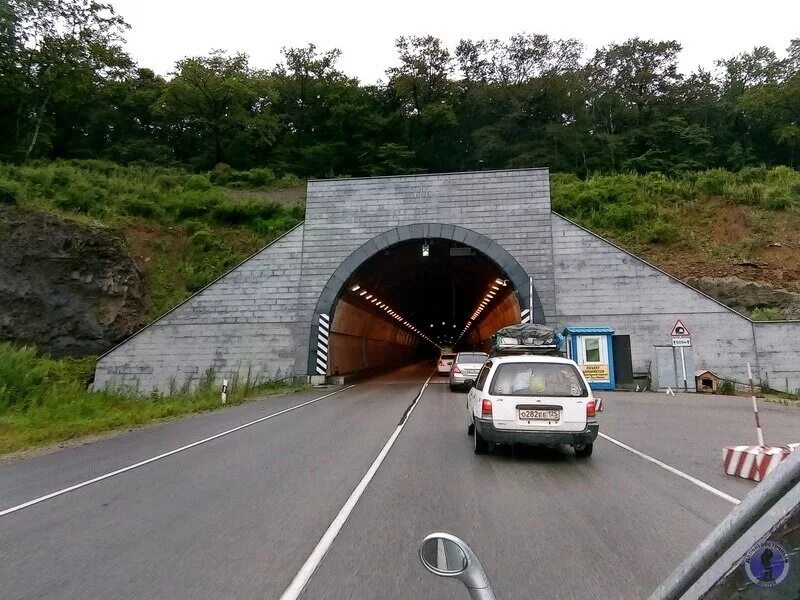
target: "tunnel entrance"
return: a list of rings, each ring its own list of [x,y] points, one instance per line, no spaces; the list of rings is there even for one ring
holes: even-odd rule
[[[494,242],[473,232],[449,226],[452,233],[446,237],[431,235],[430,225],[414,232],[411,225],[408,238],[388,237],[390,243],[380,246],[380,240],[371,240],[347,259],[330,280],[320,299],[309,361],[312,373],[331,376],[364,373],[402,365],[439,353],[441,349],[466,350],[486,350],[490,335],[503,326],[530,320],[530,286],[528,277],[514,258]],[[533,320],[542,322],[541,311],[534,291]]]

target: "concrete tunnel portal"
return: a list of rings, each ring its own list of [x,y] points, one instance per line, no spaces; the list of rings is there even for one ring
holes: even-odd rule
[[[533,321],[544,322],[541,305],[525,271],[507,251],[487,238],[463,228],[451,227],[446,236],[427,237],[411,235],[401,240],[399,228],[378,236],[382,240],[371,240],[350,255],[329,280],[317,306],[317,322],[313,328],[309,364],[310,372],[328,376],[366,374],[436,356],[442,347],[457,350],[485,350],[490,335],[503,326],[530,319],[530,298],[533,291]]]

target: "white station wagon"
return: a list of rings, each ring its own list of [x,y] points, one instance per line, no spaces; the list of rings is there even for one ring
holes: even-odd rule
[[[474,451],[479,454],[485,452],[490,444],[571,445],[577,457],[585,458],[592,455],[594,441],[598,435],[599,427],[596,417],[595,401],[586,379],[574,361],[559,357],[530,355],[495,356],[486,361],[467,396],[468,433],[474,436]]]

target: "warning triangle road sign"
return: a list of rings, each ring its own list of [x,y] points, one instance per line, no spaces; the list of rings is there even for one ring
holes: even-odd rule
[[[686,337],[691,335],[689,331],[680,319],[678,319],[675,324],[671,331],[670,335],[678,337]]]

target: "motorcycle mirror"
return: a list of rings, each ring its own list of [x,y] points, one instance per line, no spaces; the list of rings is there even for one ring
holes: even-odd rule
[[[428,570],[437,575],[447,577],[453,577],[465,571],[469,565],[469,561],[466,552],[457,542],[452,539],[434,534],[434,536],[428,536],[420,546],[419,555],[423,564]]]
[[[422,563],[433,574],[444,577],[454,577],[461,581],[467,588],[472,598],[478,600],[496,600],[484,570],[476,555],[466,542],[455,536],[447,533],[439,532],[426,536],[419,547],[419,556]]]

